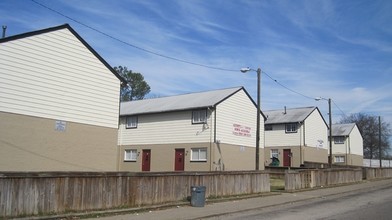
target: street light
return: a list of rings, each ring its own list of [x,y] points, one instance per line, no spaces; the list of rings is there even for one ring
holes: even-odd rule
[[[240,72],[245,73],[249,71],[256,71],[257,73],[257,111],[256,138],[256,152],[255,169],[258,170],[259,170],[259,163],[260,145],[260,83],[261,73],[261,69],[259,68],[256,70],[255,70],[248,67],[246,68],[241,68]]]
[[[331,98],[327,99],[320,97],[315,98],[316,101],[324,100],[328,101],[329,109],[329,160],[328,158],[329,167],[332,168],[332,121],[331,102]]]

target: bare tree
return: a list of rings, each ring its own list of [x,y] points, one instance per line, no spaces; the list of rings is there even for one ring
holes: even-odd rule
[[[365,158],[379,158],[379,124],[378,117],[369,115],[362,113],[357,113],[343,118],[339,123],[356,123],[363,137],[364,155]],[[390,146],[389,138],[390,138],[392,134],[390,124],[386,122],[381,120],[381,153],[383,158],[387,157]]]

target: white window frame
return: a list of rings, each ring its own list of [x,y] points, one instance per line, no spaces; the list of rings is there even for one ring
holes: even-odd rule
[[[336,144],[344,144],[345,138],[344,136],[335,136],[336,137],[333,137],[335,145]]]
[[[290,124],[285,124],[285,129],[286,133],[297,133],[298,128],[298,124],[296,123],[288,123]]]
[[[334,156],[335,163],[344,163],[345,161],[345,156]]]
[[[206,162],[207,160],[208,155],[207,154],[207,148],[192,148],[191,151],[191,161],[197,162],[198,161]],[[205,155],[205,158],[201,156]],[[193,157],[198,157],[196,158]]]
[[[129,116],[127,117],[126,118],[126,127],[127,129],[132,128],[137,128],[138,124],[138,117],[136,116]]]
[[[270,150],[271,160],[273,157],[278,158],[279,158],[279,149],[272,149]]]
[[[137,149],[125,149],[124,152],[124,161],[135,161],[137,160],[138,152],[137,154]]]
[[[196,110],[192,111],[192,124],[202,124],[207,123],[207,110],[205,109],[201,110]]]

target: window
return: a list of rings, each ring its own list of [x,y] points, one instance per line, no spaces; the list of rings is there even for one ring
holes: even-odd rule
[[[126,128],[137,128],[138,120],[137,116],[130,116],[126,118]]]
[[[279,153],[278,149],[271,149],[271,158],[275,158],[273,157],[278,158],[279,157],[279,155],[278,157]]]
[[[344,144],[344,139],[346,139],[342,136],[338,136],[333,138],[334,139],[334,143],[337,144]]]
[[[136,161],[137,159],[137,150],[135,149],[126,149],[124,155],[124,161]]]
[[[297,125],[296,123],[292,123],[290,124],[286,124],[286,133],[293,133],[297,132]]]
[[[273,130],[272,127],[272,125],[265,125],[265,129],[266,131],[270,131]]]
[[[335,162],[338,163],[344,163],[345,161],[345,156],[335,156]]]
[[[207,110],[196,110],[198,111],[193,111],[192,114],[192,123],[195,124],[206,123],[207,121]]]
[[[207,148],[194,148],[192,149],[191,150],[191,161],[207,161]]]

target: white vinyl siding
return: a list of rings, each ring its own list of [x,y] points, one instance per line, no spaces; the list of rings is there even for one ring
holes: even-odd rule
[[[318,111],[314,110],[305,120],[304,123],[297,123],[297,132],[291,133],[286,133],[286,124],[272,124],[272,130],[266,130],[265,133],[266,137],[265,138],[266,146],[270,147],[277,146],[300,146],[317,147],[326,149],[328,145],[327,136],[327,127]]]
[[[192,124],[190,121],[192,117],[192,111],[180,111],[178,112],[172,112],[153,114],[139,115],[137,129],[126,129],[126,117],[120,117],[119,136],[119,145],[149,144],[159,144],[182,143],[193,143],[210,142],[212,137],[213,121],[211,113],[212,111],[207,112],[207,124]]]
[[[207,161],[207,148],[192,148],[191,151],[191,161]]]
[[[355,125],[353,129],[350,134],[349,138],[350,144],[350,153],[353,154],[363,156],[363,139],[357,126]]]
[[[256,131],[256,116],[257,109],[256,107],[243,90],[241,90],[225,100],[216,107],[217,115],[216,125],[217,129],[216,139],[223,143],[238,145],[255,147]],[[263,140],[264,140],[263,133],[264,135],[264,119],[262,115],[260,115],[260,148],[264,148]],[[239,133],[234,132],[238,128],[243,131]]]
[[[0,104],[0,111],[46,118],[114,128],[118,128],[119,95],[120,83],[117,77],[100,61],[67,29],[62,29],[57,31],[42,34],[20,39],[2,43],[0,53]]]
[[[328,149],[328,128],[322,117],[320,113],[319,113],[316,108],[305,120],[305,142],[306,146],[319,148]]]
[[[344,139],[344,143],[342,144],[335,141],[337,137],[334,137],[334,141],[332,143],[333,150],[333,154],[353,154],[363,156],[363,139],[361,135],[357,126],[354,126],[348,137],[342,137],[346,139]]]
[[[299,146],[302,142],[303,144],[303,134],[302,136],[303,131],[301,130],[303,130],[302,126],[298,126],[298,132],[294,133],[286,133],[286,128],[285,124],[273,124],[272,126],[272,130],[265,131],[265,145],[269,147],[278,146],[288,146],[286,147],[293,146]]]

